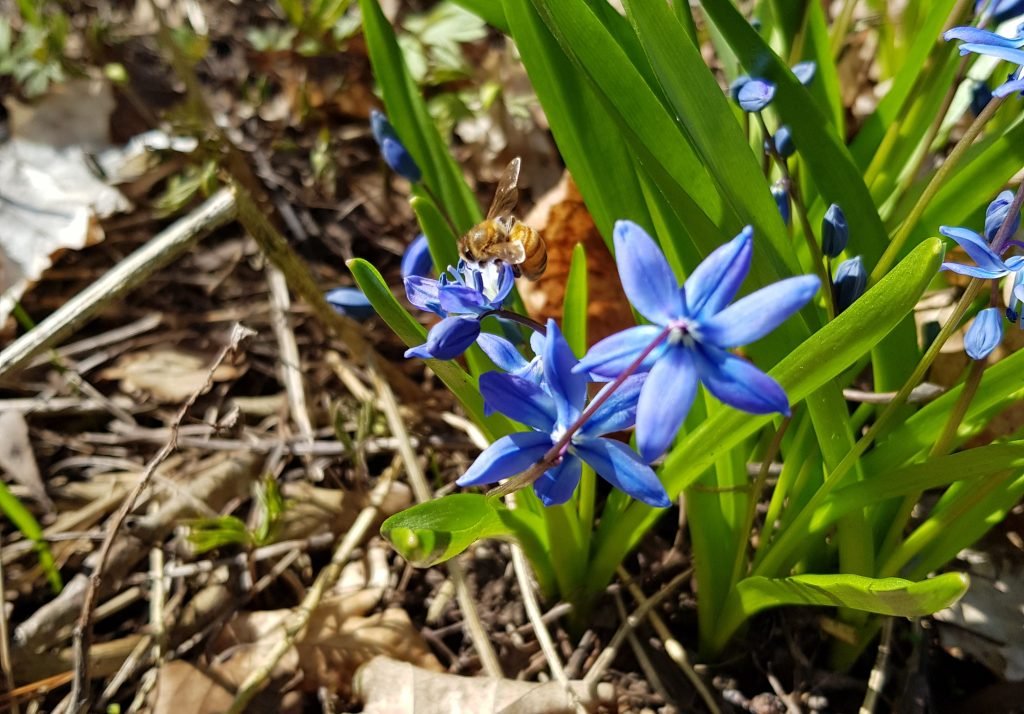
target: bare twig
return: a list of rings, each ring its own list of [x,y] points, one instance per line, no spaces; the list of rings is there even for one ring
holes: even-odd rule
[[[627,637],[636,658],[647,680],[658,694],[667,704],[671,704],[672,700],[667,691],[642,644],[631,627],[627,632]],[[613,594],[617,610],[621,620],[625,622],[628,616],[620,590]]]
[[[9,641],[4,575],[2,560],[0,560],[0,670],[3,674],[5,687],[8,692],[14,691],[15,683],[12,672],[12,666]],[[19,709],[17,703],[12,701],[11,710],[14,714],[19,714]]]
[[[177,221],[115,266],[102,277],[65,303],[30,331],[0,352],[0,378],[5,377],[24,365],[42,350],[51,347],[87,322],[105,307],[133,290],[144,282],[154,273],[184,253],[201,238],[232,219],[235,213],[235,202],[231,192],[222,189],[187,216]]]
[[[104,569],[118,531],[133,508],[139,496],[149,483],[157,468],[176,448],[177,429],[198,397],[211,386],[214,373],[228,356],[238,349],[243,340],[254,334],[251,330],[237,324],[233,328],[229,343],[222,348],[209,369],[204,385],[190,396],[179,410],[171,426],[171,437],[149,463],[135,487],[125,500],[108,527],[106,537],[99,551],[99,558],[89,580],[83,601],[80,618],[74,632],[75,669],[71,697],[73,711],[84,713],[88,709],[90,697],[89,660],[88,654],[92,639],[92,622]]]
[[[280,660],[303,634],[312,614],[320,603],[326,591],[336,583],[353,551],[360,544],[376,518],[380,507],[389,492],[392,480],[399,463],[397,456],[389,468],[385,470],[370,497],[370,502],[361,512],[336,549],[329,564],[319,573],[315,582],[300,605],[293,612],[289,622],[283,626],[284,630],[283,636],[267,654],[261,666],[250,674],[239,688],[228,714],[239,714],[244,711],[251,700],[267,683],[274,668]]]
[[[397,400],[388,383],[371,365],[370,376],[377,391],[379,402],[390,429],[398,441],[397,448],[405,463],[415,498],[419,502],[426,502],[434,497],[416,456],[404,422],[399,413]],[[500,678],[504,676],[498,659],[480,619],[462,569],[457,559],[447,561],[446,566],[455,585],[457,597],[469,635],[480,657],[483,668],[489,676]]]
[[[870,674],[864,700],[858,714],[873,714],[884,689],[888,675],[889,658],[894,630],[894,617],[885,617],[882,624],[882,636],[877,649],[876,659]]]

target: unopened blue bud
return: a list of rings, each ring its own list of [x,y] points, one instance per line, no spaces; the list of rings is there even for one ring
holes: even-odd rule
[[[729,90],[730,95],[734,101],[739,102],[739,92],[745,84],[751,81],[751,77],[744,75],[740,75],[730,83]]]
[[[789,194],[784,185],[780,183],[777,183],[772,186],[771,191],[783,220],[786,225],[790,225],[791,217],[791,207]]]
[[[834,295],[837,314],[841,313],[856,301],[866,291],[867,277],[861,257],[857,256],[842,262],[837,268],[834,280]]]
[[[421,171],[398,136],[394,128],[383,113],[373,109],[371,113],[371,130],[380,148],[385,161],[391,169],[413,183],[419,182],[422,177]]]
[[[1020,318],[1020,314],[1013,309],[1008,307],[1005,311],[1005,315],[1007,320],[1012,324],[1016,324]]]
[[[1013,191],[1006,190],[1000,193],[989,205],[986,210],[984,233],[985,238],[989,243],[993,241],[1000,228],[1005,221],[1014,198]],[[1021,220],[1019,211],[1014,218],[1013,223],[1007,237],[1013,236],[1019,228]]]
[[[849,236],[849,231],[845,215],[840,207],[833,203],[826,212],[822,224],[822,250],[825,255],[835,258],[846,248]]]
[[[773,138],[776,150],[781,157],[788,158],[794,154],[796,150],[795,144],[793,142],[791,131],[788,125],[782,125],[776,132]]]
[[[737,93],[737,100],[743,110],[750,113],[762,111],[773,100],[776,90],[776,84],[760,79],[750,79],[740,87]]]
[[[990,307],[983,310],[977,315],[965,334],[964,341],[965,352],[974,360],[983,360],[998,346],[1002,339],[1003,333],[1002,315],[997,307]]]
[[[428,242],[424,234],[419,234],[409,245],[403,255],[401,262],[401,272],[403,279],[412,276],[428,277],[433,268],[433,263],[429,248]]]
[[[341,287],[329,291],[325,296],[327,300],[337,312],[358,321],[364,321],[375,314],[375,310],[365,295],[360,289],[353,287]]]
[[[791,68],[794,74],[802,85],[809,85],[813,80],[816,74],[816,63],[813,61],[804,61],[798,63]]]

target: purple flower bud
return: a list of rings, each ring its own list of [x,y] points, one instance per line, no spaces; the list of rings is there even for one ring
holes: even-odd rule
[[[965,352],[974,360],[983,360],[996,348],[1001,341],[1003,336],[1002,316],[999,309],[995,307],[990,307],[983,310],[977,315],[965,334],[964,341]]]
[[[775,183],[771,189],[772,195],[775,200],[783,220],[786,225],[790,225],[791,217],[791,207],[789,194],[784,185],[780,183]]]
[[[822,222],[822,249],[825,255],[835,258],[846,248],[849,236],[849,230],[845,215],[840,207],[833,203],[826,212]]]
[[[419,234],[409,245],[403,255],[401,262],[401,272],[403,279],[412,276],[428,277],[433,268],[433,262],[429,250],[428,242],[424,234]]]
[[[335,310],[341,314],[358,321],[363,321],[374,315],[375,311],[369,300],[361,290],[355,287],[339,287],[326,293],[325,297]]]
[[[782,125],[776,132],[773,139],[776,149],[780,156],[787,158],[795,154],[796,148],[793,142],[791,131],[788,125]]]
[[[793,73],[801,83],[806,86],[812,82],[816,74],[816,63],[813,61],[804,61],[798,63],[791,68]]]
[[[1007,190],[1000,193],[987,207],[986,214],[984,232],[985,239],[990,243],[992,242],[1007,217],[1014,195],[1012,191]],[[1007,238],[1012,237],[1019,228],[1021,220],[1019,211],[1015,217]]]
[[[851,305],[864,293],[867,282],[867,277],[861,257],[857,256],[841,263],[837,268],[834,280],[834,295],[837,314],[841,313]]]
[[[739,102],[739,92],[745,84],[751,81],[750,77],[746,75],[740,75],[729,85],[729,93],[733,100]]]
[[[391,169],[413,183],[419,182],[422,177],[420,169],[398,136],[394,128],[383,113],[373,109],[371,113],[371,131],[380,148],[385,161]]]
[[[975,117],[979,116],[992,99],[993,95],[991,89],[983,82],[978,82],[972,89],[970,105],[971,111]]]

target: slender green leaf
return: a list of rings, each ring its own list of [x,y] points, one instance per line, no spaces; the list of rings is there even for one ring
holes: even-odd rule
[[[953,604],[963,596],[969,585],[968,575],[960,573],[947,573],[919,583],[896,578],[875,579],[854,575],[825,575],[809,574],[777,579],[754,576],[740,582],[731,595],[718,629],[714,634],[714,651],[719,650],[746,619],[764,609],[787,605],[834,606],[899,617],[918,617],[932,614]]]
[[[440,274],[450,266],[456,266],[459,260],[458,247],[458,238],[442,215],[433,201],[426,197],[416,196],[411,199],[411,205],[423,232],[427,238],[428,246],[436,269]]]
[[[0,480],[0,511],[5,515],[24,537],[32,542],[40,563],[54,592],[60,592],[63,586],[61,577],[56,567],[53,556],[40,525],[33,515],[9,489],[4,483]]]
[[[569,345],[576,355],[581,356],[587,351],[588,288],[587,262],[583,243],[578,243],[574,248],[564,297],[562,331]]]

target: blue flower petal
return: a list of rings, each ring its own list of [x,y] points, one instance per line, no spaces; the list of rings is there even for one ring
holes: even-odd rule
[[[730,83],[729,89],[729,93],[733,100],[739,102],[739,92],[745,84],[751,81],[751,77],[744,75],[740,75]]]
[[[671,320],[681,316],[682,308],[678,292],[679,284],[672,270],[657,244],[640,226],[630,221],[621,220],[616,222],[614,230],[614,244],[619,275],[626,295],[637,311],[652,322],[663,325]]]
[[[790,412],[788,398],[779,384],[752,364],[712,345],[699,345],[694,351],[696,367],[701,381],[718,400],[743,411],[756,414],[778,412],[788,416]]]
[[[443,317],[447,316],[440,305],[440,283],[436,280],[411,275],[403,280],[409,302],[419,309],[435,313]]]
[[[840,314],[851,306],[855,301],[861,297],[866,289],[868,276],[860,255],[842,262],[837,268],[833,284],[836,313]]]
[[[377,109],[373,109],[370,116],[371,124],[371,130],[376,141],[380,146],[386,138],[391,138],[397,140],[397,134],[385,115]]]
[[[567,427],[579,416],[586,398],[587,378],[585,374],[575,374],[572,369],[579,363],[554,320],[549,318],[542,358],[543,373],[557,407],[559,426]]]
[[[397,173],[413,183],[418,183],[422,177],[421,171],[409,152],[398,140],[386,136],[381,144],[381,152],[387,164]]]
[[[642,461],[638,455],[622,443],[606,438],[582,440],[574,446],[576,453],[610,484],[634,498],[653,507],[662,508],[670,506],[671,502],[664,487],[652,469]]]
[[[1018,79],[1005,82],[992,91],[992,96],[997,97],[1003,97],[1020,92],[1024,92],[1024,79]]]
[[[942,235],[953,239],[975,262],[980,268],[991,271],[1005,270],[1006,266],[1001,259],[990,247],[987,241],[976,233],[965,228],[940,226],[939,231]]]
[[[982,279],[989,279],[998,278],[1005,275],[1010,271],[1002,270],[990,270],[953,262],[943,262],[941,266],[942,270],[949,270],[956,273]]]
[[[816,62],[808,60],[797,63],[790,69],[794,74],[800,83],[806,86],[811,83],[816,75]]]
[[[1009,38],[1001,36],[996,33],[968,26],[953,27],[942,35],[946,41],[959,40],[971,45],[981,45],[992,47],[1021,48],[1024,44],[1024,39],[1017,37]]]
[[[569,500],[579,483],[582,471],[582,462],[575,456],[568,454],[563,458],[561,463],[545,472],[533,485],[536,494],[545,506],[561,505]]]
[[[325,297],[335,310],[341,314],[356,320],[362,321],[367,319],[375,314],[375,310],[367,297],[358,287],[340,287],[326,293]]]
[[[773,330],[805,305],[817,293],[821,281],[814,275],[804,275],[783,280],[756,291],[727,307],[700,325],[699,340],[723,348],[738,347],[756,341]]]
[[[986,210],[984,233],[986,241],[990,243],[995,237],[999,229],[1005,221],[1009,212],[1009,208],[1013,201],[1014,195],[1012,191],[1004,190],[989,205]],[[1015,234],[1020,225],[1021,217],[1018,213],[1010,230],[1010,235]]]
[[[589,373],[604,378],[613,379],[624,371],[662,332],[662,328],[651,325],[643,325],[630,328],[614,334],[593,345],[575,368],[576,372]],[[639,371],[649,370],[654,363],[660,351],[656,349],[645,361]]]
[[[404,278],[414,276],[427,277],[433,269],[433,261],[429,251],[429,246],[425,234],[419,234],[409,245],[403,254],[401,262],[401,273]]]
[[[967,331],[964,338],[964,348],[968,356],[975,360],[983,360],[996,348],[1003,338],[1003,317],[999,308],[990,307],[981,311],[974,319]]]
[[[958,47],[960,54],[964,55],[972,52],[1005,60],[1017,65],[1024,65],[1024,50],[1014,48],[1014,45],[1005,46],[1000,46],[989,44],[968,43],[962,44]],[[994,93],[998,92],[998,88]]]
[[[549,434],[538,432],[519,432],[500,438],[479,455],[472,465],[456,482],[461,487],[489,484],[519,474],[540,461],[552,445]]]
[[[685,296],[688,315],[694,318],[707,319],[716,313],[733,300],[749,270],[751,260],[753,231],[748,225],[731,241],[716,249],[696,267],[687,279],[685,285]]]
[[[477,339],[478,344],[495,365],[506,372],[513,373],[518,373],[529,368],[529,363],[512,343],[501,337],[490,333],[482,332]]]
[[[759,112],[769,105],[774,97],[776,90],[776,85],[764,80],[755,78],[745,83],[738,91],[737,100],[742,109],[747,112]]]
[[[557,415],[555,400],[539,386],[528,380],[512,375],[495,372],[488,372],[479,377],[479,389],[486,405],[492,410],[499,411],[515,421],[542,431],[550,433],[554,428]]]
[[[492,309],[489,300],[479,291],[470,287],[452,284],[444,286],[439,292],[440,307],[449,314],[481,314]]]
[[[636,434],[638,450],[645,462],[652,462],[664,453],[675,438],[692,405],[697,390],[697,375],[691,350],[681,344],[667,349],[649,373],[640,395],[636,417]]]
[[[629,377],[609,396],[586,422],[579,432],[582,436],[594,437],[630,428],[635,424],[638,400],[647,375],[642,374]],[[594,399],[599,399],[604,392],[611,387],[609,383]]]
[[[477,318],[465,316],[453,316],[444,318],[430,329],[425,345],[407,350],[406,357],[427,357],[436,359],[447,360],[453,359],[461,355],[476,340],[480,333],[480,323]]]

